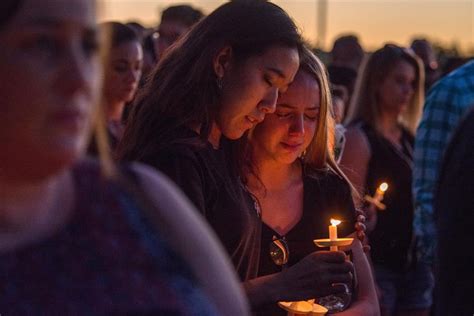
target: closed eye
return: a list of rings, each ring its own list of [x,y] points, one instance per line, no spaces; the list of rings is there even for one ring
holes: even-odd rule
[[[270,77],[268,76],[264,76],[264,77],[265,82],[270,86],[268,87],[273,87],[273,83]]]
[[[283,118],[287,118],[291,116],[291,113],[274,113],[278,116],[276,117]]]

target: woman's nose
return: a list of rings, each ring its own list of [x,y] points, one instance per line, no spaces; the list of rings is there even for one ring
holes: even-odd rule
[[[278,88],[272,88],[265,97],[265,99],[260,102],[258,106],[258,109],[262,112],[266,114],[272,113],[276,110],[276,106],[278,95]]]

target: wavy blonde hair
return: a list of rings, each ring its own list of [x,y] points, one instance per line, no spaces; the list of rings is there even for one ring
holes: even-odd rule
[[[335,159],[334,153],[335,139],[335,124],[331,92],[328,73],[326,68],[319,58],[309,49],[305,48],[302,52],[300,58],[300,67],[299,71],[304,71],[315,79],[319,85],[320,93],[320,103],[318,125],[314,135],[306,150],[304,157],[304,168],[310,176],[312,171],[323,170],[331,170],[345,180],[349,185],[354,196],[358,194],[349,180],[339,167]]]

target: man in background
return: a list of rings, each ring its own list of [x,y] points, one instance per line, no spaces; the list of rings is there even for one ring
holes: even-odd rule
[[[162,11],[160,23],[155,34],[156,39],[155,46],[158,60],[162,57],[167,48],[175,42],[182,36],[197,22],[204,17],[203,13],[199,10],[194,8],[189,5],[178,5],[174,6],[171,6]]]

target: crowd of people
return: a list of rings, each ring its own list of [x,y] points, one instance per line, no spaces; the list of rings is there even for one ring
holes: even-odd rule
[[[474,187],[473,138],[474,64],[472,60],[443,78],[429,41],[417,38],[409,49],[389,43],[372,53],[365,52],[354,34],[336,40],[327,68],[304,41],[292,18],[280,7],[268,1],[230,1],[207,15],[188,5],[171,6],[162,12],[160,25],[150,30],[137,23],[96,22],[96,0],[4,0],[0,14],[0,91],[3,100],[0,109],[0,315],[263,315],[310,314],[318,302],[326,312],[352,316],[396,315],[473,315],[474,258],[465,248],[474,238],[469,228]],[[340,220],[339,237],[353,238],[350,246],[319,250],[312,240],[328,238],[328,226],[336,219]],[[345,297],[344,305],[331,310],[329,302]],[[378,188],[383,181],[389,185],[382,201]]]

